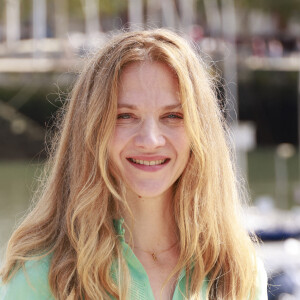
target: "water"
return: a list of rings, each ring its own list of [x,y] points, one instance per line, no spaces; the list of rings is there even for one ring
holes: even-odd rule
[[[28,209],[33,193],[34,185],[34,179],[41,165],[33,162],[26,162],[22,161],[10,162],[0,161],[0,262],[1,262],[6,246],[8,240],[13,230],[17,225],[20,220],[25,214]]]

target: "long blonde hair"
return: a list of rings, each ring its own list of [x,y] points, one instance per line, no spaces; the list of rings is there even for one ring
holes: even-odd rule
[[[140,61],[159,61],[169,66],[177,76],[186,129],[191,142],[191,156],[187,167],[174,186],[174,214],[180,238],[180,256],[173,274],[185,268],[187,272],[187,299],[200,299],[200,291],[205,277],[209,278],[206,299],[254,299],[256,266],[254,249],[251,240],[239,221],[239,198],[236,179],[226,136],[226,126],[219,109],[213,83],[207,69],[187,41],[167,29],[152,30],[123,33],[113,38],[91,58],[77,80],[69,101],[65,105],[60,129],[54,139],[52,153],[49,161],[50,169],[37,204],[14,233],[8,244],[6,263],[1,273],[3,282],[7,282],[26,261],[48,254],[52,254],[49,276],[49,283],[54,296],[59,299],[65,299],[72,294],[74,299],[109,299],[110,295],[120,299],[126,299],[130,283],[128,270],[121,253],[121,247],[113,226],[113,219],[119,216],[121,207],[125,207],[121,183],[109,171],[109,161],[107,146],[115,125],[119,77],[123,69],[130,63]],[[118,281],[111,279],[111,269],[114,262],[118,263]]]

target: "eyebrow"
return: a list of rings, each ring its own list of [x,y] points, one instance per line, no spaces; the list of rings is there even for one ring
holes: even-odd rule
[[[125,108],[134,109],[132,110],[139,108],[135,105],[133,105],[125,103],[120,103],[122,104],[118,104],[118,108]],[[163,109],[167,109],[165,110],[172,109],[182,109],[182,105],[180,104],[176,104],[172,105],[168,105],[161,108]]]

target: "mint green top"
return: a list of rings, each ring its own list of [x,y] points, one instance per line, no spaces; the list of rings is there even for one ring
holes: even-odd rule
[[[51,256],[47,256],[42,259],[33,261],[29,261],[25,263],[26,272],[21,268],[8,283],[0,286],[0,300],[53,300],[55,299],[51,293],[48,281],[48,274],[51,261]],[[122,226],[123,220],[113,221],[120,240],[123,250],[123,254],[127,263],[131,277],[131,281],[132,283],[130,293],[131,295],[130,300],[154,300],[153,294],[147,274],[144,268],[124,239],[124,234],[125,230]],[[258,268],[256,300],[267,300],[267,277],[263,266],[261,262],[259,262]],[[184,269],[179,276],[172,300],[179,300],[184,299],[185,287],[186,279]],[[199,296],[201,295],[202,299],[205,299],[205,294],[207,286],[207,280],[204,280]],[[112,277],[117,277],[114,273],[112,267]]]

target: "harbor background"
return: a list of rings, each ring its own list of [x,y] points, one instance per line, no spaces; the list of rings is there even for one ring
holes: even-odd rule
[[[0,0],[0,244],[0,257],[3,256],[8,238],[29,208],[47,156],[46,143],[50,139],[55,115],[66,99],[87,56],[95,51],[118,30],[132,30],[146,28],[166,27],[177,31],[190,41],[210,67],[211,73],[218,76],[220,105],[231,128],[237,154],[238,171],[249,192],[249,204],[246,213],[246,226],[259,233],[265,240],[258,248],[266,266],[271,286],[278,286],[270,292],[269,299],[291,300],[300,298],[300,148],[300,2],[295,0],[235,0],[146,0]]]

